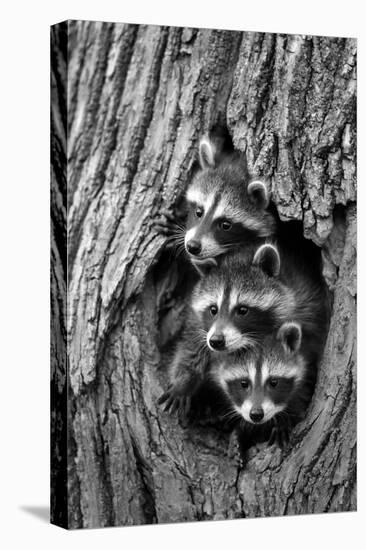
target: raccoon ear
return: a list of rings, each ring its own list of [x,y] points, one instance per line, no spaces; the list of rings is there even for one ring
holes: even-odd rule
[[[193,265],[201,277],[204,277],[208,275],[212,270],[214,268],[217,266],[217,261],[213,258],[209,258],[203,262],[199,262],[192,260]]]
[[[200,165],[202,169],[212,168],[215,167],[215,162],[216,148],[213,142],[207,137],[203,137],[200,141],[199,146],[199,157]]]
[[[285,351],[290,354],[296,353],[299,349],[301,344],[302,336],[302,332],[301,327],[298,323],[294,322],[285,322],[280,328],[278,332],[278,338],[281,342]]]
[[[270,195],[267,186],[263,181],[259,180],[255,180],[250,183],[249,184],[247,189],[249,197],[252,203],[259,208],[263,209],[267,208],[270,199]]]
[[[265,273],[270,277],[275,277],[279,275],[280,271],[280,257],[277,249],[274,245],[268,244],[264,244],[259,247],[254,256],[253,261],[253,265],[260,267],[264,273]]]

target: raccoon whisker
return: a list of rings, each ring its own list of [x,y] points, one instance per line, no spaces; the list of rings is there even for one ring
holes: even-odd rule
[[[201,341],[202,339],[202,334],[197,331],[197,332],[192,334],[191,337],[192,341]]]
[[[259,337],[259,333],[256,331],[246,331],[245,334],[245,336],[250,336],[254,338],[254,336],[257,340]]]
[[[176,249],[176,257],[177,259],[185,255],[186,253],[186,251],[184,245],[181,244],[180,243]]]
[[[197,338],[193,339],[192,337],[192,343],[193,343],[197,346],[199,346],[199,348],[197,348],[197,352],[198,354],[201,350],[202,351],[206,350],[207,346],[206,341],[206,339],[203,340],[202,338],[200,339]]]
[[[256,346],[257,340],[256,340],[247,335],[249,334],[247,332],[245,335],[247,338],[247,340],[244,347],[246,347],[251,348]],[[242,337],[238,337],[229,343],[232,345],[235,346],[241,343],[242,339]]]
[[[193,332],[192,338],[199,338],[199,340],[202,336],[206,336],[207,334],[207,333],[204,329],[198,328],[197,328],[194,333]]]
[[[199,328],[198,327],[195,335],[201,342],[203,338],[204,343],[205,341],[206,343],[207,336],[207,332],[204,330]]]
[[[174,236],[170,238],[170,241],[174,243],[176,247],[183,247],[184,249],[184,240],[179,236]]]
[[[172,241],[176,241],[177,237],[173,235],[169,236],[165,239],[166,244],[167,243],[172,242]]]
[[[184,240],[183,240],[179,237],[175,237],[172,239],[174,242],[176,247],[180,247],[185,248],[184,245]]]
[[[239,247],[240,245],[240,243],[236,242],[228,242],[230,243],[221,244],[221,248],[227,249],[237,246]]]
[[[221,248],[227,249],[232,247],[236,244],[234,243],[227,243],[219,245],[221,246]]]
[[[177,235],[171,235],[167,237],[165,241],[166,243],[175,242],[178,244],[180,244],[181,237]]]
[[[185,248],[183,243],[178,241],[176,243],[176,250],[179,251],[185,251]]]
[[[176,247],[175,246],[175,250],[177,255],[178,256],[184,253],[185,251],[185,250],[184,246],[179,243],[178,243]]]
[[[184,241],[185,236],[185,232],[184,232],[180,230],[173,230],[169,233],[168,237],[169,237],[173,236],[178,238],[183,241]]]
[[[173,228],[175,229],[171,229],[170,232],[172,234],[184,235],[185,233],[185,231],[181,228]]]
[[[261,344],[263,340],[262,339],[258,333],[259,332],[246,332],[245,335],[256,345]]]
[[[201,344],[203,344],[202,340],[198,335],[194,335],[193,337],[192,335],[191,342],[197,346]]]
[[[178,228],[184,233],[186,232],[186,227],[183,225],[177,222],[175,222]]]
[[[177,242],[178,242],[183,245],[184,245],[184,241],[185,241],[184,235],[180,234],[181,235],[176,235],[176,238]]]
[[[229,411],[222,415],[222,419],[225,420],[237,418],[241,418],[241,415],[235,410],[229,410]]]

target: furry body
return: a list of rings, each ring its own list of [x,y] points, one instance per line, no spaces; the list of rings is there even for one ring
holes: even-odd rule
[[[296,323],[284,323],[276,333],[264,339],[262,346],[246,354],[226,354],[212,363],[211,376],[222,390],[228,401],[228,416],[235,422],[242,454],[254,443],[260,441],[276,442],[282,444],[287,442],[291,428],[304,417],[312,395],[316,379],[317,365],[302,338],[301,326]]]
[[[187,190],[186,197],[188,212],[185,239],[185,246],[190,259],[195,263],[201,262],[210,258],[215,258],[231,250],[250,245],[258,245],[262,243],[264,238],[274,235],[276,230],[276,223],[274,217],[266,208],[268,201],[268,191],[263,182],[257,182],[255,188],[257,192],[262,191],[262,197],[257,196],[254,192],[244,159],[240,154],[233,154],[223,158],[217,166],[203,168],[197,173]],[[196,249],[191,249],[192,242],[196,245]]]
[[[244,348],[250,348],[259,345],[265,336],[279,329],[280,325],[289,319],[301,323],[304,340],[317,357],[321,353],[327,329],[328,317],[327,292],[324,284],[308,267],[301,255],[282,248],[279,258],[271,257],[272,251],[270,246],[264,245],[254,254],[262,253],[260,260],[267,263],[261,266],[257,261],[250,262],[251,253],[233,253],[225,256],[219,266],[210,270],[195,286],[192,297],[192,307],[200,320],[202,327],[207,333],[207,344],[210,349],[215,350],[211,343],[218,336],[222,337],[221,351],[234,352]],[[272,247],[274,252],[278,247]],[[278,266],[272,263],[278,261]]]
[[[183,226],[169,211],[162,211],[162,217],[155,222],[156,228],[166,236],[184,245],[186,255],[198,271],[209,260],[214,264],[214,260],[230,251],[262,244],[266,238],[275,236],[278,218],[269,205],[270,193],[265,181],[252,179],[248,172],[245,156],[241,153],[223,151],[222,142],[213,138],[202,138],[199,145],[200,169],[194,174],[185,194],[186,218]]]

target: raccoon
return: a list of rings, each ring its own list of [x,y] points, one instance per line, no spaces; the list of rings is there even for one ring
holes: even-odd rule
[[[244,354],[226,354],[212,364],[210,375],[226,396],[228,405],[227,417],[235,420],[241,452],[245,454],[246,450],[255,443],[266,441],[271,444],[276,442],[280,445],[285,445],[288,441],[291,428],[304,417],[313,392],[316,379],[317,366],[302,340],[302,329],[299,323],[290,321],[283,324],[276,333],[265,338],[261,347]]]
[[[267,184],[260,179],[250,179],[244,155],[238,152],[227,153],[222,150],[220,143],[209,137],[203,137],[199,143],[199,159],[200,169],[195,173],[186,193],[186,201],[188,213],[185,227],[178,223],[169,211],[163,211],[163,217],[156,222],[156,228],[168,236],[184,241],[185,250],[193,265],[199,270],[201,265],[228,252],[249,245],[259,246],[267,237],[272,237],[276,232],[277,220],[275,214],[269,209],[270,195]]]
[[[214,352],[236,352],[243,349],[253,348],[261,344],[263,338],[277,330],[286,320],[294,319],[301,324],[305,341],[316,357],[321,353],[326,333],[329,313],[327,292],[324,283],[308,269],[300,254],[295,255],[272,244],[263,244],[255,251],[252,262],[245,252],[227,254],[218,267],[211,269],[195,286],[192,296],[192,308],[207,335],[207,347]]]

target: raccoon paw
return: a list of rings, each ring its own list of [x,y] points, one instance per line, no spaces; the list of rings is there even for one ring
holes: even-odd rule
[[[244,461],[241,450],[240,444],[238,440],[237,434],[233,431],[230,436],[227,454],[230,459],[234,459],[240,469],[244,467]]]
[[[274,426],[271,432],[270,437],[268,441],[268,446],[276,444],[282,449],[286,449],[289,443],[290,435],[290,427],[287,425],[283,425],[281,426]]]
[[[174,215],[167,209],[163,209],[160,213],[160,217],[154,220],[153,224],[157,232],[167,237],[171,237],[178,236],[179,233],[183,232],[183,228]]]
[[[189,413],[191,405],[191,396],[178,390],[171,385],[165,393],[158,399],[158,404],[163,406],[163,410],[172,414],[177,412],[179,420],[182,422],[186,422],[189,418]]]

